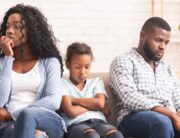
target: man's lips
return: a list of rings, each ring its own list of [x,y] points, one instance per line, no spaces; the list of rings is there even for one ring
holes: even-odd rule
[[[161,51],[157,52],[156,51],[156,55],[161,56],[163,56],[164,52],[159,52]]]

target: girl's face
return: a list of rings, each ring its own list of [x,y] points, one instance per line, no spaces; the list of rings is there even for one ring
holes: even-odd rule
[[[24,21],[22,20],[22,16],[18,13],[13,13],[15,14],[11,14],[8,18],[6,26],[6,36],[8,36],[14,43],[14,47],[20,46],[23,42],[24,45],[27,41],[27,34],[25,28]]]
[[[83,82],[83,83],[85,82],[88,75],[89,75],[91,63],[92,62],[92,58],[91,55],[86,54],[80,55],[76,54],[72,56],[70,63],[66,63],[67,66],[70,72],[70,79],[75,85]]]

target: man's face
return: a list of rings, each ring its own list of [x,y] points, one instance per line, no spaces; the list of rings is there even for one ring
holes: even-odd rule
[[[143,46],[143,50],[145,54],[148,59],[154,61],[158,61],[163,57],[166,46],[168,43],[170,39],[170,32],[160,28],[154,28],[151,33],[146,33],[146,37],[147,36]]]

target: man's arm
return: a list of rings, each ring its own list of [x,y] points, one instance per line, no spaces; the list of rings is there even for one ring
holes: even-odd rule
[[[172,121],[175,127],[179,132],[180,130],[180,115],[179,117],[178,113],[172,111],[164,107],[156,106],[151,109],[151,110],[162,114],[170,118]]]
[[[177,130],[180,130],[180,118],[177,114],[177,113],[170,110],[164,107],[160,104],[152,100],[147,98],[141,93],[139,93],[136,87],[137,87],[134,81],[133,74],[133,66],[130,61],[121,61],[115,60],[113,64],[112,63],[111,73],[110,71],[111,75],[112,86],[116,93],[115,93],[127,108],[133,111],[145,110],[149,110],[157,112],[162,114],[170,118],[172,121],[174,125]]]
[[[176,76],[174,74],[172,77],[174,84],[174,89],[172,95],[172,99],[175,107],[177,111],[180,111],[180,83]]]
[[[143,93],[138,92],[136,84],[134,81],[134,67],[132,62],[128,59],[126,59],[116,58],[113,62],[111,66],[110,74],[111,86],[114,90],[116,97],[117,95],[119,100],[120,99],[124,106],[126,108],[132,111],[150,110],[152,108],[156,106],[163,106],[157,102],[146,97],[142,94]]]

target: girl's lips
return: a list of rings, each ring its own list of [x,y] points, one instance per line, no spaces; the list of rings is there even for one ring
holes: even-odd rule
[[[84,76],[80,76],[79,79],[81,80],[85,80],[87,78]]]

